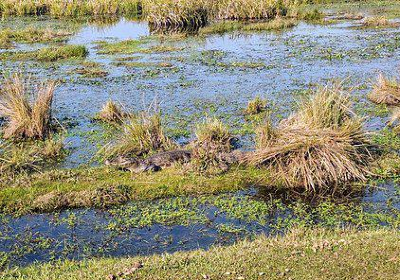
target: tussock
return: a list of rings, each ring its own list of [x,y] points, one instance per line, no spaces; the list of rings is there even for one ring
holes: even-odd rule
[[[262,99],[258,96],[254,99],[249,101],[247,107],[245,111],[245,114],[254,115],[258,114],[264,111],[265,111],[267,105],[267,101]]]
[[[388,78],[381,74],[377,77],[377,81],[373,88],[372,92],[368,95],[368,99],[373,102],[377,104],[396,105],[400,105],[400,84],[398,80],[394,78]]]
[[[364,19],[363,23],[362,23],[364,27],[377,27],[375,28],[384,27],[395,27],[399,26],[399,24],[394,22],[389,21],[386,17],[382,16],[378,16],[380,17],[368,17]]]
[[[160,113],[151,114],[144,112],[136,116],[130,116],[120,127],[121,132],[116,141],[108,144],[105,148],[99,152],[102,155],[103,159],[109,159],[120,155],[129,156],[145,156],[156,151],[164,151],[172,149],[175,145],[165,134],[161,119]]]
[[[52,81],[38,85],[34,92],[30,90],[32,86],[29,79],[25,79],[19,74],[15,74],[9,78],[6,79],[0,91],[0,116],[6,119],[2,130],[3,138],[8,139],[12,138],[17,140],[36,139],[43,139],[47,137],[50,131],[51,119],[51,109],[56,83]],[[35,99],[33,103],[29,102],[32,95]]]
[[[102,109],[98,114],[95,119],[101,121],[109,123],[114,123],[118,124],[122,123],[127,114],[123,112],[122,107],[117,104],[111,100],[109,100],[102,108]]]
[[[269,122],[260,128],[258,135],[258,149],[247,157],[246,161],[255,166],[266,165],[273,169],[277,174],[275,182],[278,185],[282,184],[287,187],[296,188],[319,193],[333,193],[350,182],[357,180],[365,181],[368,173],[368,164],[371,159],[370,145],[360,119],[354,116],[350,108],[349,97],[338,88],[330,89],[326,87],[322,89],[301,104],[298,112],[282,122],[274,129]]]
[[[208,118],[202,123],[198,124],[195,131],[196,139],[192,144],[192,165],[197,171],[213,173],[219,173],[228,169],[228,165],[225,163],[223,158],[225,154],[232,151],[234,139],[227,126],[222,123],[219,119],[213,118]]]

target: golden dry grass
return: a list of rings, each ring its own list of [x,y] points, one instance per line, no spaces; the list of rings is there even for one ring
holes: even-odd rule
[[[394,78],[390,78],[386,77],[382,74],[379,74],[377,81],[373,86],[372,92],[368,95],[368,99],[373,102],[377,104],[396,105],[400,105],[400,84],[398,80]]]
[[[121,124],[120,129],[121,131],[115,142],[110,143],[103,149],[99,152],[103,159],[109,159],[120,155],[129,156],[145,156],[156,151],[165,151],[173,148],[175,145],[172,140],[165,135],[164,129],[162,123],[161,115],[158,113],[151,114],[147,112],[144,112],[136,116],[130,116],[126,121]]]
[[[52,119],[51,109],[56,83],[52,81],[41,84],[34,89],[29,79],[23,77],[19,74],[15,74],[5,80],[0,91],[0,116],[6,119],[2,132],[5,139],[25,140],[28,139],[43,139],[47,137],[50,131],[51,117]],[[33,102],[29,99],[34,98]]]
[[[117,104],[111,100],[109,100],[103,106],[101,110],[96,117],[96,120],[98,120],[109,123],[114,123],[118,124],[122,123],[124,118],[126,117],[126,113],[124,113],[120,105]]]
[[[362,121],[351,112],[349,97],[338,88],[331,89],[327,87],[322,89],[301,103],[298,112],[282,122],[274,129],[269,122],[259,128],[257,141],[258,149],[247,157],[247,162],[253,165],[267,165],[277,172],[276,184],[282,184],[287,187],[320,193],[334,193],[350,182],[358,180],[365,181],[368,173],[368,164],[371,159],[370,145],[366,134],[363,129]]]

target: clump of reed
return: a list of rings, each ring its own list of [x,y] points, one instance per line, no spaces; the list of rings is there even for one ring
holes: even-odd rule
[[[251,115],[255,115],[264,112],[266,109],[267,103],[268,102],[258,96],[252,100],[249,101],[247,107],[244,112],[246,114]]]
[[[183,0],[143,0],[143,13],[151,25],[159,27],[165,27],[174,26],[183,27],[196,26],[200,27],[205,25],[207,23],[209,14],[209,6],[206,6],[212,3],[206,0],[193,1]]]
[[[197,125],[195,131],[196,140],[191,144],[192,152],[192,165],[198,172],[219,173],[227,170],[228,166],[223,159],[224,154],[231,152],[233,148],[234,138],[230,132],[228,127],[220,120],[215,118],[207,118],[205,121]]]
[[[212,13],[216,19],[225,20],[259,20],[272,19],[278,16],[286,15],[287,8],[283,1],[269,0],[220,0],[222,1],[217,1],[212,4],[214,2],[209,1],[208,5],[212,6]]]
[[[263,165],[269,166],[276,173],[275,184],[292,188],[303,189],[308,192],[313,192],[324,194],[339,191],[353,181],[364,181],[369,172],[368,165],[371,160],[371,146],[367,136],[363,129],[362,121],[351,111],[350,97],[338,87],[332,88],[324,87],[301,103],[298,111],[287,119],[280,122],[275,128],[268,122],[257,130],[257,151],[248,155],[246,161],[250,164],[258,166]]]
[[[101,110],[94,119],[96,120],[112,124],[121,124],[127,115],[122,109],[120,105],[117,104],[111,100],[108,100],[103,106]]]
[[[47,14],[58,17],[63,16],[75,17],[91,15],[95,16],[108,15],[120,15],[131,16],[139,14],[141,11],[141,1],[137,0],[85,0],[75,1],[53,0],[2,0],[0,3],[0,14],[4,16],[9,16],[14,15],[18,16],[33,15],[43,15]]]
[[[43,48],[37,51],[38,52],[27,53],[27,57],[29,58],[31,57],[41,61],[46,61],[51,62],[64,59],[79,59],[87,57],[88,51],[85,46],[75,45],[66,45],[62,46]]]
[[[164,128],[162,124],[161,114],[157,113],[151,114],[147,112],[143,112],[137,115],[131,115],[119,126],[120,133],[115,141],[109,144],[99,152],[100,159],[104,160],[116,157],[121,155],[126,156],[137,156],[142,157],[158,151],[164,151],[169,150],[175,147],[175,145],[172,140],[165,135]]]
[[[11,139],[20,140],[33,139],[44,139],[49,135],[50,131],[52,117],[51,110],[56,83],[52,81],[41,84],[35,87],[30,84],[30,79],[25,78],[20,74],[15,74],[5,80],[0,90],[0,114],[5,120],[2,131],[4,139]],[[32,103],[30,98],[35,98]]]
[[[385,104],[391,106],[400,104],[400,83],[397,79],[393,78],[386,78],[383,74],[379,74],[377,81],[373,86],[372,92],[368,95],[368,99],[377,104]]]

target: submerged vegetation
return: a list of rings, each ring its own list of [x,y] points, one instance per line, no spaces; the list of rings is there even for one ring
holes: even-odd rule
[[[278,18],[273,20],[267,21],[256,22],[252,22],[246,23],[248,22],[228,21],[222,21],[211,24],[200,29],[199,33],[204,35],[211,34],[222,34],[227,32],[238,31],[252,32],[259,31],[277,31],[289,28],[296,26],[297,22],[295,20],[291,19]]]

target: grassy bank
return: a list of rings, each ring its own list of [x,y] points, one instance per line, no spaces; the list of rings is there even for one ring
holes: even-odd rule
[[[97,259],[81,261],[67,261],[34,265],[26,268],[15,269],[3,272],[2,279],[98,279],[272,279],[397,279],[400,266],[398,255],[398,248],[400,244],[399,231],[378,230],[361,232],[347,231],[325,231],[321,230],[307,231],[297,229],[283,237],[271,238],[260,236],[253,241],[244,241],[228,247],[217,247],[207,251],[178,252],[174,254],[158,255],[147,257]]]
[[[2,212],[13,213],[18,213],[52,211],[57,209],[81,207],[103,207],[122,203],[132,200],[141,200],[184,195],[191,195],[213,193],[243,189],[251,185],[264,185],[269,181],[268,174],[265,170],[252,168],[233,168],[225,174],[208,177],[194,173],[185,173],[178,169],[172,168],[155,173],[143,173],[132,176],[131,173],[104,168],[90,168],[86,169],[48,171],[41,174],[26,175],[12,180],[0,181],[0,208]]]

